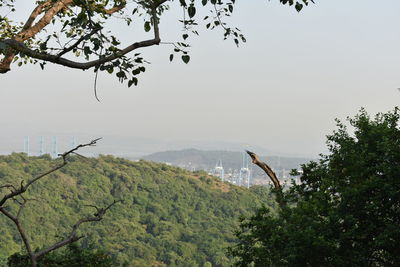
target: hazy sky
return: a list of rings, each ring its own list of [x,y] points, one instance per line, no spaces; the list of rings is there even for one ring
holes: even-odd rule
[[[238,49],[231,41],[222,41],[222,32],[202,32],[200,37],[192,39],[191,62],[187,65],[178,61],[170,63],[168,58],[171,47],[165,45],[141,50],[151,64],[140,78],[139,86],[128,88],[106,73],[100,73],[98,91],[102,103],[96,101],[93,94],[93,72],[73,70],[48,64],[44,72],[37,66],[19,68],[14,65],[12,71],[0,77],[0,135],[3,140],[39,132],[75,133],[144,137],[167,140],[220,140],[255,144],[275,151],[303,155],[314,155],[325,150],[325,135],[331,133],[335,127],[334,118],[344,118],[355,115],[362,106],[372,113],[389,111],[400,102],[400,93],[396,88],[400,87],[400,0],[377,1],[373,0],[315,0],[316,4],[306,8],[299,14],[292,8],[281,6],[277,0],[265,1],[249,1],[241,0],[236,7],[232,23],[242,29],[248,41]],[[174,41],[176,37],[182,34],[179,24],[174,23],[181,12],[172,11],[161,23],[162,41]],[[134,40],[139,35],[134,30],[120,29],[124,40]]]

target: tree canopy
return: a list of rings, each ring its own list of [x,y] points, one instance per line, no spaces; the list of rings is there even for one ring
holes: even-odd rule
[[[330,154],[322,157],[318,162],[311,162],[302,166],[301,184],[296,185],[284,194],[287,205],[282,207],[277,215],[271,214],[268,208],[260,208],[255,215],[241,222],[241,229],[236,233],[240,241],[235,247],[231,248],[231,255],[236,257],[238,266],[247,266],[251,263],[260,266],[397,266],[400,261],[400,251],[398,245],[400,241],[400,152],[400,142],[399,109],[397,108],[392,112],[378,115],[372,120],[363,109],[355,118],[349,119],[350,124],[355,130],[351,134],[344,124],[338,121],[338,130],[328,137],[328,146]]]
[[[168,10],[179,8],[183,10],[182,17],[177,18],[182,24],[183,30],[182,39],[169,44],[173,50],[170,55],[170,61],[176,53],[186,64],[190,60],[188,39],[190,35],[198,35],[197,27],[201,24],[210,30],[217,29],[221,30],[225,39],[231,38],[236,45],[247,40],[238,28],[228,24],[225,19],[234,13],[235,0],[181,0],[177,1],[157,0],[37,0],[31,13],[25,21],[17,21],[13,18],[18,14],[17,0],[0,0],[0,73],[9,72],[13,61],[19,65],[31,63],[38,63],[42,69],[49,62],[72,68],[84,70],[93,68],[95,72],[104,71],[115,74],[119,81],[128,81],[128,87],[138,82],[137,76],[146,70],[144,65],[146,61],[136,49],[162,44],[160,34],[160,27],[163,16]],[[121,42],[119,37],[109,30],[109,24],[110,20],[119,20],[131,27],[141,24],[144,32],[152,32],[152,37],[147,39],[139,40],[132,39],[131,43],[124,46]],[[293,6],[298,12],[312,0],[279,0],[280,4]],[[203,18],[199,18],[199,8],[205,9],[209,14]]]

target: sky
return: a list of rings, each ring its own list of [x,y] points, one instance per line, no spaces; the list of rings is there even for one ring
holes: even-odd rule
[[[21,150],[23,136],[30,136],[58,134],[82,134],[86,136],[122,136],[126,138],[146,138],[176,142],[190,141],[199,143],[219,141],[256,145],[271,151],[302,156],[315,156],[326,151],[325,137],[335,129],[335,117],[344,120],[348,116],[354,116],[362,106],[371,114],[392,110],[400,102],[400,93],[397,89],[400,85],[400,0],[377,1],[373,0],[315,0],[316,4],[303,9],[301,13],[280,4],[277,0],[265,1],[257,0],[249,1],[239,0],[230,23],[239,27],[246,36],[247,43],[237,48],[232,41],[223,41],[221,31],[205,31],[200,27],[201,36],[191,39],[191,61],[186,65],[178,60],[170,63],[168,58],[172,48],[167,44],[140,50],[143,56],[151,63],[144,74],[139,77],[139,86],[129,88],[110,75],[101,72],[98,79],[98,92],[101,102],[97,102],[93,93],[94,71],[81,71],[48,64],[43,72],[39,66],[13,67],[12,71],[0,77],[0,146],[11,143],[15,146],[7,149]],[[161,39],[165,42],[176,41],[182,33],[181,26],[176,21],[181,18],[181,10],[171,9],[169,13],[161,22]],[[140,29],[123,27],[112,24],[112,28],[126,42],[144,37]],[[25,18],[31,7],[25,5],[17,16]]]

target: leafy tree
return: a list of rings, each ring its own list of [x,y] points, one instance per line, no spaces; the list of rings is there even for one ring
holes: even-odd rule
[[[399,109],[395,108],[393,112],[378,115],[372,120],[363,109],[355,118],[349,119],[350,124],[355,130],[351,134],[344,124],[337,120],[338,130],[328,137],[329,155],[322,156],[319,162],[311,162],[302,166],[301,184],[295,185],[287,192],[283,193],[284,204],[276,215],[272,215],[268,208],[261,208],[252,217],[242,220],[237,236],[239,240],[238,244],[230,249],[230,254],[237,259],[237,266],[310,266],[398,266],[400,259],[400,204],[400,144]]]
[[[157,0],[140,0],[136,1],[122,0],[36,0],[34,8],[25,22],[14,21],[13,14],[17,13],[16,0],[0,0],[0,64],[0,73],[9,72],[11,63],[16,61],[20,65],[30,63],[39,63],[42,69],[47,62],[58,64],[66,67],[85,70],[92,68],[96,71],[104,71],[115,74],[121,82],[128,80],[128,87],[138,82],[137,75],[146,70],[144,66],[146,62],[139,53],[129,54],[137,49],[162,44],[170,44],[173,50],[170,56],[170,61],[174,59],[174,54],[178,54],[184,63],[188,63],[190,59],[188,37],[193,34],[198,35],[197,27],[200,21],[204,22],[205,27],[210,30],[218,28],[222,30],[225,39],[232,38],[236,45],[246,40],[240,30],[226,23],[225,19],[233,14],[236,0],[181,0],[177,1]],[[183,28],[182,40],[172,43],[161,43],[160,28],[161,19],[169,9],[183,8],[183,17],[179,18]],[[153,31],[153,38],[140,40],[134,40],[128,45],[124,47],[116,36],[106,28],[109,21],[119,19],[131,27],[141,24],[144,33]],[[278,0],[284,5],[292,5],[299,11],[312,0]],[[202,8],[211,14],[200,19],[198,9]],[[71,60],[74,56],[83,59],[80,61]]]

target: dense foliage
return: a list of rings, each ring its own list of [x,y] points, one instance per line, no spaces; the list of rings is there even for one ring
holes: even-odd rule
[[[227,184],[202,172],[193,173],[175,167],[143,161],[134,162],[110,156],[85,159],[77,156],[71,158],[71,163],[59,171],[41,180],[27,191],[27,197],[38,199],[29,203],[23,211],[22,220],[34,249],[42,247],[61,238],[80,217],[96,212],[89,205],[95,204],[101,207],[121,198],[124,203],[118,203],[109,210],[102,221],[83,226],[79,233],[88,236],[79,242],[85,248],[88,243],[93,243],[102,250],[109,252],[116,266],[206,266],[210,264],[220,266],[231,266],[231,260],[226,257],[226,248],[232,245],[236,238],[233,233],[238,224],[238,218],[244,215],[248,216],[263,203],[268,204],[269,198],[268,192],[262,188],[244,189]],[[37,157],[29,157],[25,154],[14,154],[7,156],[0,156],[0,184],[12,183],[18,186],[21,180],[43,172],[56,164],[48,155]],[[25,253],[19,236],[12,223],[4,216],[0,216],[0,257],[4,260],[16,252]],[[11,204],[7,208],[13,210],[17,207]],[[1,194],[7,192],[3,187]]]
[[[350,134],[344,124],[338,121],[338,130],[328,137],[329,155],[325,156],[318,162],[311,162],[303,166],[302,184],[294,186],[285,196],[291,206],[285,207],[275,216],[266,208],[260,209],[254,216],[242,221],[240,231],[236,234],[241,241],[231,249],[231,254],[236,257],[238,266],[253,264],[260,266],[398,266],[400,258],[400,145],[399,108],[391,112],[378,115],[372,120],[363,109],[354,119],[348,119],[355,132]]]
[[[65,249],[64,248],[45,255],[44,257],[40,259],[38,266],[43,267],[108,267],[113,266],[111,256],[106,253],[107,252],[96,250],[91,246],[82,248],[75,243],[71,244]],[[24,254],[17,253],[9,257],[8,262],[8,266],[13,267],[23,267],[30,266],[30,260],[28,256]]]

